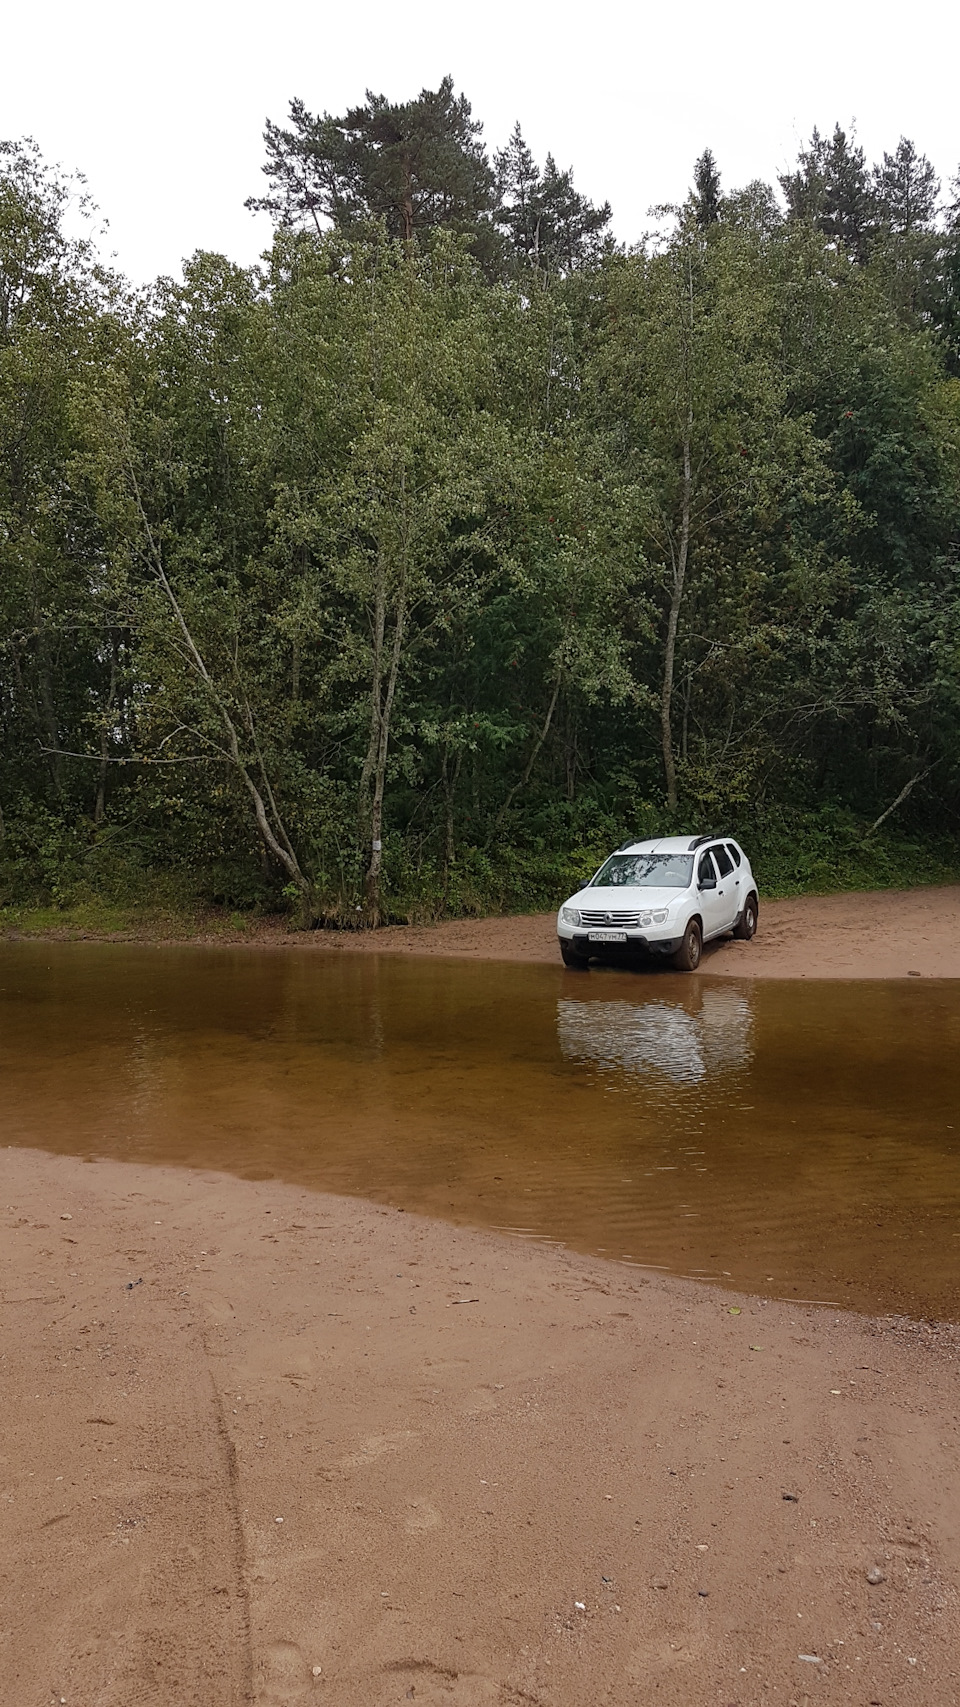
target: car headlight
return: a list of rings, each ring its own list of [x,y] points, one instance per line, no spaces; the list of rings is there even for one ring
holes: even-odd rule
[[[578,909],[566,906],[561,907],[561,920],[566,924],[574,926],[579,926],[581,922],[581,917]]]
[[[669,909],[665,908],[655,911],[651,915],[651,922],[658,925],[663,923],[667,920]]]

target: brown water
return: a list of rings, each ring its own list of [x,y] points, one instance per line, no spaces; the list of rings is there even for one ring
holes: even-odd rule
[[[960,1320],[960,982],[750,982],[606,971],[570,975],[558,967],[340,954],[12,943],[0,946],[0,1142],[68,1153],[187,1165],[348,1193],[772,1295]]]

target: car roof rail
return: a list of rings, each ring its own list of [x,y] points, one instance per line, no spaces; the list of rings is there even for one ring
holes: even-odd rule
[[[704,845],[715,840],[720,839],[715,831],[710,833],[700,836],[691,840],[688,851],[691,852]]]
[[[618,852],[622,851],[632,846],[640,839],[634,836],[629,837],[619,845],[616,851]]]

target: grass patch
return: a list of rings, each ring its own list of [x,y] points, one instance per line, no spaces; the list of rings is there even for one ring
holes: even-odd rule
[[[150,903],[117,905],[89,898],[80,903],[61,906],[11,905],[0,908],[0,935],[65,940],[96,939],[157,942],[204,941],[243,941],[286,933],[290,928],[290,920],[284,915],[243,914],[211,907],[182,908],[161,907]]]

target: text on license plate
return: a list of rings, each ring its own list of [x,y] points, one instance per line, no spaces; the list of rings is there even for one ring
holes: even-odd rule
[[[589,931],[588,940],[592,943],[626,943],[627,935],[625,931],[607,930]]]

